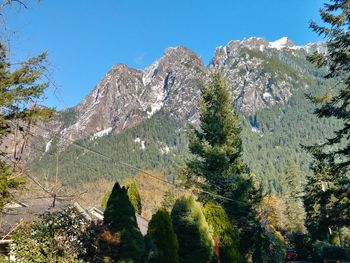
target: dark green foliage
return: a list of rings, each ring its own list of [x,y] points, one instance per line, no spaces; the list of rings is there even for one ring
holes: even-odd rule
[[[146,235],[145,238],[145,247],[146,251],[145,262],[150,263],[160,263],[159,260],[159,254],[158,249],[153,239],[148,235]]]
[[[244,147],[243,158],[252,170],[257,176],[265,192],[269,194],[281,195],[286,187],[286,175],[285,171],[288,166],[288,161],[293,161],[301,171],[303,176],[311,172],[309,166],[311,158],[300,146],[312,143],[317,143],[322,136],[331,136],[334,127],[339,127],[339,123],[335,120],[325,119],[319,119],[315,116],[310,114],[314,108],[305,97],[303,90],[298,89],[294,91],[293,95],[285,106],[276,105],[258,112],[251,116],[241,115],[242,125],[242,140]],[[310,77],[310,82],[308,90],[314,92],[320,92],[330,85],[335,82],[318,79]],[[257,127],[260,133],[252,132],[250,127]]]
[[[137,188],[136,182],[134,181],[127,185],[128,188],[127,193],[130,201],[134,208],[135,212],[141,215],[142,208],[141,199],[139,192]]]
[[[307,147],[314,157],[316,165],[312,166],[316,178],[310,177],[308,181],[306,202],[307,214],[311,232],[319,232],[314,230],[329,227],[340,227],[350,225],[350,176],[349,172],[350,164],[350,143],[349,139],[350,127],[350,123],[349,119],[350,111],[349,103],[350,97],[350,73],[349,52],[350,44],[349,40],[350,20],[349,12],[350,8],[350,2],[346,0],[329,0],[319,12],[325,25],[319,25],[313,22],[310,25],[313,31],[325,37],[328,49],[326,53],[315,53],[309,59],[319,67],[326,67],[328,71],[324,78],[337,80],[338,84],[338,88],[329,90],[321,96],[309,96],[310,100],[319,107],[313,113],[319,118],[339,119],[341,126],[335,128],[334,136],[323,136],[323,142],[312,146]],[[317,184],[323,184],[322,193],[317,193]],[[316,181],[320,178],[326,176],[327,181]],[[312,224],[312,217],[318,217],[316,222]],[[328,170],[325,174],[321,175],[324,170]]]
[[[108,239],[115,240],[112,245],[118,247],[118,254],[111,254],[107,253],[105,256],[117,262],[141,262],[141,260],[144,255],[144,243],[143,238],[138,228],[134,209],[128,197],[126,187],[121,187],[117,182],[114,186],[110,196],[108,200],[106,209],[104,213],[104,218],[103,225],[107,227],[107,233],[109,230],[111,235],[107,235]]]
[[[253,253],[253,262],[270,262],[277,263],[284,262],[285,258],[285,245],[283,236],[279,232],[272,228],[264,228],[262,232],[262,236],[256,239],[257,244],[256,245],[257,249],[255,251],[255,256]]]
[[[300,232],[304,231],[304,227],[305,213],[303,204],[301,198],[303,194],[303,185],[302,181],[303,181],[305,177],[297,166],[292,160],[287,163],[286,176],[286,181],[284,184],[285,188],[283,192],[284,193],[283,198],[285,199],[286,207],[285,215],[288,220],[287,224],[287,229],[289,232],[293,232],[297,231]]]
[[[288,246],[295,249],[298,255],[298,259],[301,260],[305,260],[309,259],[312,254],[313,245],[309,234],[298,232],[292,232],[287,235]]]
[[[313,249],[312,258],[314,262],[324,262],[325,259],[332,260],[350,260],[350,249],[346,249],[338,247],[339,246],[334,246],[326,242],[320,241],[316,241],[313,245]]]
[[[179,246],[179,256],[181,262],[192,263],[201,263],[210,261],[213,256],[213,241],[210,236],[209,232],[209,228],[204,216],[198,203],[191,197],[186,198],[184,197],[177,200],[171,213],[171,216],[173,227],[177,237]]]
[[[203,212],[210,228],[213,230],[213,236],[219,237],[220,247],[220,262],[226,263],[227,262],[233,263],[234,262],[239,262],[240,258],[239,247],[239,234],[237,229],[232,223],[228,217],[224,209],[220,206],[216,205],[211,202],[209,202],[204,205]]]
[[[305,188],[304,204],[306,212],[306,226],[314,239],[324,240],[328,239],[329,231],[328,227],[330,226],[329,219],[329,214],[331,206],[328,201],[332,194],[332,189],[328,187],[328,182],[332,181],[332,175],[329,168],[322,162],[316,162],[313,167],[314,174],[308,175],[308,182]]]
[[[148,234],[154,241],[157,247],[159,255],[159,262],[179,263],[178,252],[178,244],[176,236],[174,232],[171,219],[169,213],[164,209],[159,209],[152,217],[151,221],[149,222],[148,229]]]

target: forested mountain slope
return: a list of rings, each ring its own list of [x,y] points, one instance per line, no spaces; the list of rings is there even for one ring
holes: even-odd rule
[[[300,168],[301,179],[308,170],[308,159],[306,154],[301,148],[300,144],[311,144],[324,136],[337,123],[316,119],[312,114],[312,107],[305,97],[305,93],[317,93],[334,84],[326,82],[322,77],[324,72],[317,69],[307,61],[306,56],[316,50],[324,51],[323,44],[311,44],[301,47],[295,46],[287,37],[272,43],[260,38],[253,38],[241,41],[232,41],[226,46],[217,48],[209,67],[204,66],[202,60],[193,52],[184,47],[169,48],[165,52],[164,56],[145,70],[130,69],[125,65],[116,65],[85,99],[75,107],[64,111],[46,128],[52,131],[42,136],[42,144],[37,144],[35,158],[30,162],[31,172],[39,176],[43,175],[54,176],[56,169],[56,153],[59,148],[60,176],[66,184],[76,184],[83,181],[103,178],[120,179],[134,175],[136,171],[120,163],[124,162],[143,169],[161,169],[165,171],[169,179],[174,179],[181,162],[186,158],[187,150],[186,131],[189,125],[196,125],[198,121],[197,103],[200,84],[206,80],[210,72],[217,71],[223,72],[229,82],[234,99],[233,103],[241,116],[244,134],[244,157],[261,182],[266,192],[279,192],[283,191],[286,166],[288,161],[296,162]],[[74,142],[111,157],[113,161],[78,147]]]

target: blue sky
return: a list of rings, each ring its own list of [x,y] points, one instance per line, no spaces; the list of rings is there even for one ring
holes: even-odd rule
[[[114,64],[123,63],[136,68],[144,68],[160,57],[165,48],[181,45],[187,46],[201,56],[207,65],[217,46],[224,45],[231,40],[247,38],[253,36],[263,37],[271,41],[287,36],[299,45],[320,40],[308,27],[309,19],[319,21],[318,10],[324,1],[318,0],[252,0],[248,1],[236,0],[145,0],[74,0],[68,1],[42,0],[40,4],[33,5],[27,10],[15,10],[8,15],[9,28],[16,32],[13,45],[13,54],[18,60],[48,50],[54,79],[59,89],[59,93],[62,100],[58,101],[52,92],[48,92],[46,104],[61,109],[68,106],[74,106],[88,94]]]

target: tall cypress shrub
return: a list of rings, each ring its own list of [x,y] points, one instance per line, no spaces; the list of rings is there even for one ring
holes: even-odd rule
[[[213,246],[213,241],[209,232],[209,228],[201,209],[198,203],[191,197],[184,197],[177,200],[172,210],[171,215],[174,230],[177,236],[179,245],[179,256],[181,262],[192,263],[201,263],[210,261],[213,257],[214,253]]]
[[[228,263],[239,262],[240,258],[239,245],[239,234],[237,229],[232,223],[227,215],[225,211],[222,207],[211,202],[209,202],[204,205],[203,212],[207,221],[209,225],[212,230],[214,236],[218,239],[219,243],[220,254],[219,258],[221,263]]]
[[[108,200],[106,209],[104,213],[104,219],[103,223],[112,234],[112,238],[115,237],[120,240],[117,244],[118,248],[118,253],[114,255],[108,255],[109,258],[116,262],[141,262],[144,255],[144,241],[137,224],[134,209],[128,197],[126,187],[121,187],[117,182],[114,186],[110,196]]]
[[[148,226],[148,235],[152,238],[156,245],[158,249],[159,257],[159,262],[177,263],[179,262],[178,251],[178,241],[173,229],[171,218],[169,214],[165,208],[161,208],[153,215],[151,220]]]

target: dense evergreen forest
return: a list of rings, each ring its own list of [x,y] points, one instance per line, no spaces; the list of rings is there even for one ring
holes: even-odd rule
[[[121,181],[124,179],[135,175],[137,171],[120,163],[127,163],[141,169],[163,170],[170,181],[176,180],[177,173],[183,164],[183,157],[188,155],[187,145],[188,141],[187,135],[188,124],[183,121],[176,120],[159,110],[155,115],[121,134],[116,135],[112,134],[92,140],[88,139],[77,141],[76,143],[112,158],[113,161],[73,145],[69,146],[66,150],[59,155],[60,179],[69,185],[76,185],[80,182],[97,180],[104,178]],[[294,94],[286,105],[279,104],[252,115],[239,114],[242,124],[243,155],[246,162],[259,179],[263,187],[264,192],[282,194],[285,185],[287,164],[290,160],[298,166],[300,178],[304,180],[306,174],[310,172],[309,167],[310,158],[306,152],[301,146],[318,142],[320,138],[331,135],[334,126],[337,125],[336,121],[327,119],[318,119],[312,114],[314,107],[305,96],[306,93],[316,94],[320,93],[333,83],[314,78],[309,80],[309,90],[296,89]],[[32,161],[30,165],[33,174],[41,176],[46,175],[48,179],[53,178],[56,171],[56,149],[54,141],[50,150],[39,159]],[[61,118],[67,126],[74,120],[74,109],[69,109],[61,113]],[[42,146],[43,153],[46,147]]]

